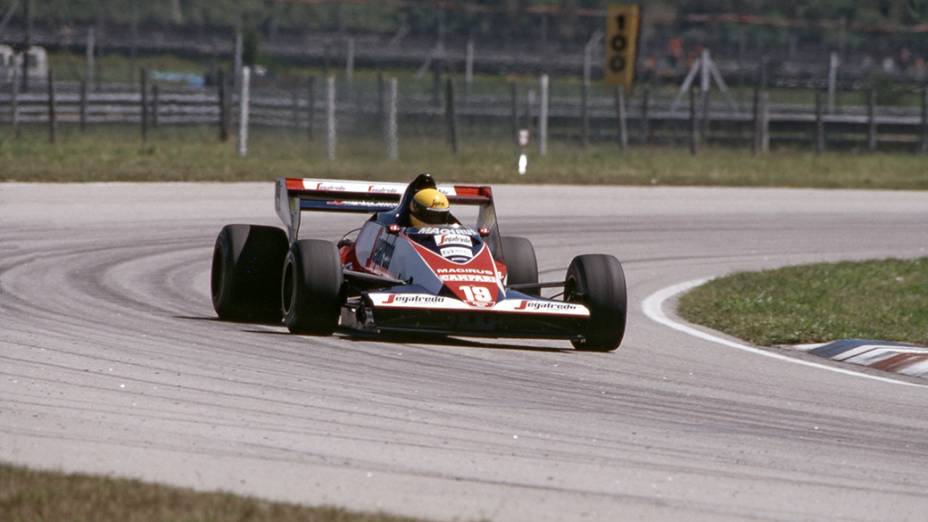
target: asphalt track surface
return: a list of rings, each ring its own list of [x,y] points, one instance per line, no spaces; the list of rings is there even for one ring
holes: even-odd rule
[[[496,191],[503,233],[528,236],[536,246],[543,280],[558,279],[575,253],[613,253],[623,261],[630,286],[628,333],[622,348],[611,354],[577,353],[561,342],[513,341],[429,343],[339,336],[324,338],[291,336],[280,326],[224,323],[215,320],[207,290],[212,243],[221,226],[231,222],[275,224],[272,183],[220,185],[0,185],[0,460],[53,469],[108,473],[210,490],[224,489],[268,498],[446,519],[541,520],[925,520],[928,506],[928,389],[837,373],[741,351],[668,328],[642,315],[641,300],[663,288],[697,278],[812,261],[928,255],[928,193],[744,189],[500,187]],[[312,214],[303,221],[306,234],[333,238],[359,221],[357,216],[334,219]]]

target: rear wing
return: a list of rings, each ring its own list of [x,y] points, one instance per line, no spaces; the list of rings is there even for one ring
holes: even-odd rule
[[[375,182],[298,178],[279,178],[276,185],[275,202],[278,215],[287,227],[290,240],[296,241],[299,229],[301,212],[308,211],[370,213],[386,211],[398,206],[407,188],[408,184],[391,182]],[[488,209],[492,216],[492,224],[495,228],[495,212],[493,208],[492,190],[490,186],[441,184],[437,189],[445,194],[451,204],[480,205]]]

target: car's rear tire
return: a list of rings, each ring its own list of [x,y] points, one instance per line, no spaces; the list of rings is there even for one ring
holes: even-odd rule
[[[214,308],[220,319],[234,321],[280,322],[281,318],[279,293],[280,268],[287,252],[288,242],[285,232],[279,228],[255,225],[236,224],[223,227],[215,242],[211,272],[211,295]]]
[[[507,285],[538,283],[539,279],[536,256],[533,245],[527,238],[511,236],[501,236],[503,257],[502,261],[507,267]],[[526,294],[538,296],[541,291],[537,288],[519,290]]]
[[[287,253],[283,265],[283,275],[280,288],[284,323],[292,333],[314,335],[331,335],[337,326],[342,302],[343,273],[337,248],[332,242],[308,239],[295,242]]]
[[[583,340],[571,342],[576,349],[590,351],[613,351],[620,345],[625,333],[627,309],[627,298],[625,278],[621,264],[614,256],[601,254],[590,254],[575,257],[568,268],[565,280],[565,301],[581,303],[589,308],[590,316],[585,331],[581,332]]]

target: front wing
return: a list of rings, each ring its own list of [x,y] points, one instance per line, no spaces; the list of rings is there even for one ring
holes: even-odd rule
[[[491,306],[483,307],[475,306],[451,297],[414,293],[392,293],[378,292],[367,294],[366,302],[372,315],[373,327],[383,331],[414,331],[469,336],[562,339],[579,339],[590,316],[589,310],[580,304],[542,299],[511,298],[502,300]]]

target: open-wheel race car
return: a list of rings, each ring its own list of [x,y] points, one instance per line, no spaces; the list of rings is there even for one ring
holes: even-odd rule
[[[622,266],[614,256],[597,253],[573,257],[563,281],[540,282],[534,248],[526,238],[500,235],[491,186],[438,185],[429,174],[421,174],[408,185],[394,183],[280,178],[276,188],[276,210],[288,230],[260,225],[226,225],[215,242],[211,276],[212,301],[219,318],[226,320],[284,323],[293,334],[330,335],[339,327],[377,333],[410,332],[455,336],[566,339],[580,350],[611,351],[621,345],[626,323],[626,287]],[[302,212],[308,211],[370,213],[362,227],[348,233],[338,242],[299,238]],[[476,222],[469,225],[460,221],[450,209],[476,209]],[[541,297],[541,288],[563,289],[555,298]]]

